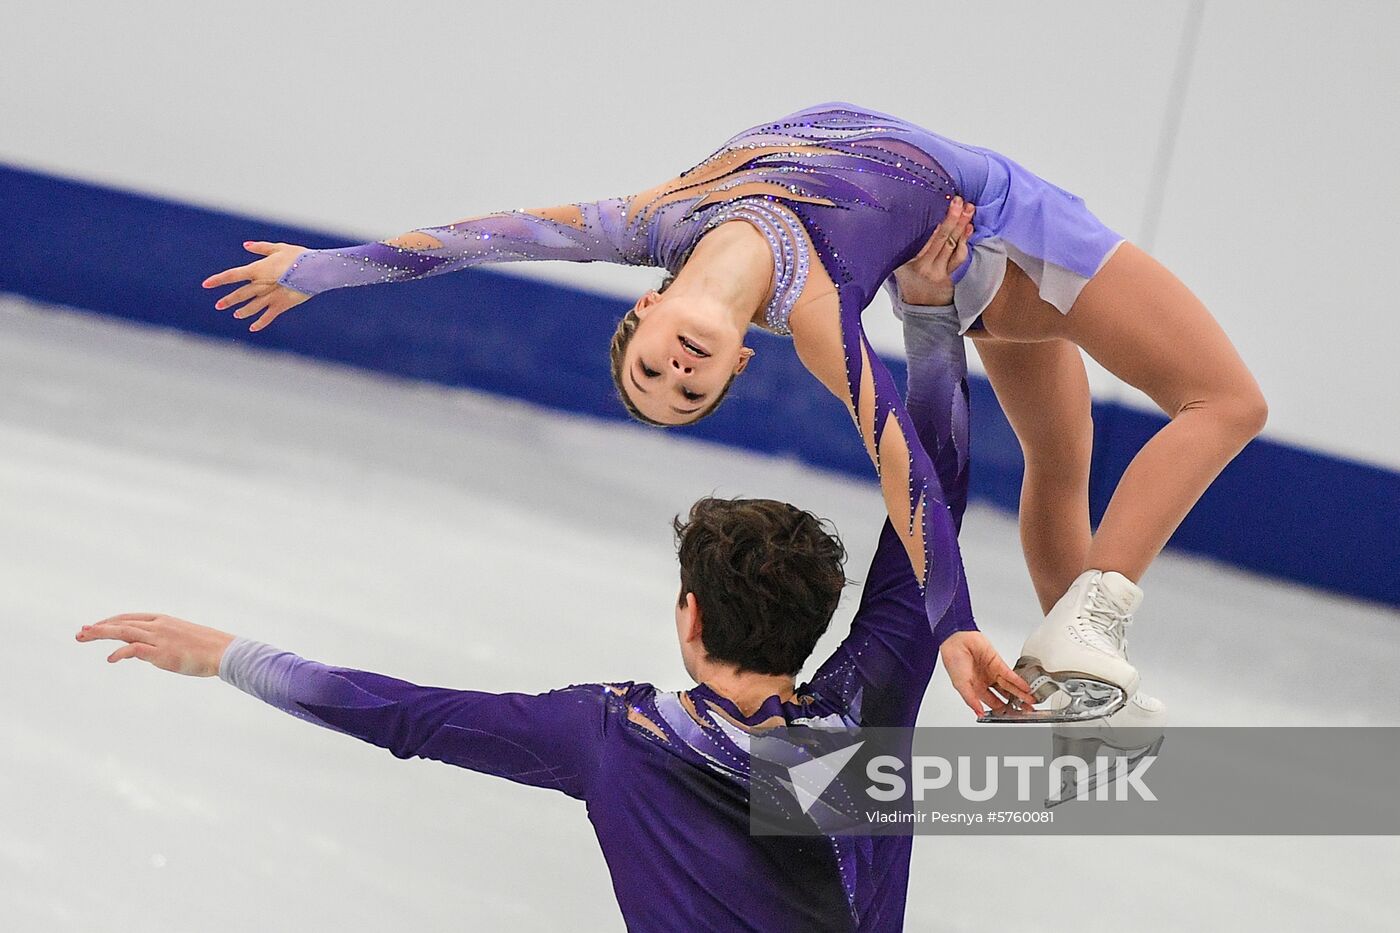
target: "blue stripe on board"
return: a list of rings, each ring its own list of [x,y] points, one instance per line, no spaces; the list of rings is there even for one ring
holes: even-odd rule
[[[479,389],[602,418],[625,419],[606,372],[605,349],[624,304],[618,300],[481,269],[385,288],[361,288],[326,293],[255,337],[229,315],[213,311],[214,295],[198,285],[208,274],[252,258],[240,248],[246,239],[296,242],[313,248],[344,245],[345,239],[0,165],[0,255],[0,289],[35,299],[435,382]],[[1400,607],[1400,474],[1267,440],[1257,440],[1227,468],[1175,535],[1171,545],[1266,573]],[[753,331],[760,362],[738,381],[722,411],[684,433],[864,477],[871,469],[841,404],[815,386],[783,339]],[[973,376],[973,496],[1009,509],[1016,509],[1022,464],[1018,445],[985,379]],[[1091,496],[1095,517],[1133,454],[1165,419],[1108,402],[1093,406],[1097,448]],[[897,378],[904,379],[903,363],[890,361]]]

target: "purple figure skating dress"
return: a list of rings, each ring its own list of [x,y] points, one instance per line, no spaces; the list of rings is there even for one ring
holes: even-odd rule
[[[889,476],[909,476],[908,502],[889,509],[925,590],[929,618],[943,633],[974,627],[946,489],[939,482],[938,457],[966,457],[966,399],[958,399],[949,419],[950,433],[920,445],[890,374],[867,343],[859,317],[879,287],[926,242],[956,194],[977,207],[968,260],[952,274],[960,333],[973,325],[1001,284],[1008,258],[1024,268],[1046,300],[1066,314],[1082,288],[1124,239],[1090,214],[1081,199],[1045,181],[1002,154],[951,140],[887,114],[845,103],[827,103],[745,130],[668,185],[637,195],[535,212],[509,211],[417,231],[417,239],[307,252],[285,273],[280,284],[310,295],[332,288],[416,279],[487,263],[527,260],[601,261],[679,269],[702,234],[724,222],[743,219],[763,232],[773,252],[775,288],[764,315],[768,330],[788,334],[788,315],[800,295],[815,254],[838,289],[850,408],[883,482],[882,442],[891,430],[908,446],[908,461]],[[873,392],[873,418],[863,422],[859,414]]]

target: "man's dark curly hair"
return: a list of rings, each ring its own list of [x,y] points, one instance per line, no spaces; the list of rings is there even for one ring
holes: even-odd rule
[[[846,582],[844,574],[845,548],[833,528],[811,513],[775,500],[703,498],[694,504],[685,522],[678,515],[673,523],[677,541],[681,580],[680,605],[694,592],[702,617],[702,645],[712,659],[737,665],[740,670],[765,674],[796,675],[829,625]]]

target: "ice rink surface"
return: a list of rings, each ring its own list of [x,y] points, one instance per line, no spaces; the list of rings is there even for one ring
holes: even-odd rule
[[[403,381],[0,299],[0,699],[0,928],[10,931],[619,931],[609,879],[580,802],[431,762],[409,761],[281,714],[217,681],[175,677],[132,660],[111,667],[102,660],[115,643],[75,644],[78,626],[123,611],[161,611],[276,644],[315,659],[437,685],[535,692],[575,682],[633,679],[685,687],[670,613],[678,580],[668,520],[704,493],[781,497],[834,520],[852,553],[848,575],[862,577],[884,512],[875,486],[642,428],[589,421],[481,395]],[[910,930],[1240,930],[1395,929],[1391,892],[1400,884],[1400,840],[1392,838],[1063,837],[925,837],[916,842],[907,925]],[[1170,554],[1152,569],[1131,646],[1148,691],[1163,697],[1179,724],[1397,725],[1398,614]],[[1011,516],[973,506],[962,537],[978,620],[1004,653],[1014,653],[1036,613]],[[940,671],[923,710],[925,724],[972,724]],[[836,645],[857,602],[852,588],[816,659]]]

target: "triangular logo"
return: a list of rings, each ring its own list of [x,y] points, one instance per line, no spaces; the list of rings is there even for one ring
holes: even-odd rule
[[[865,742],[863,740],[852,745],[788,769],[791,781],[791,788],[803,814],[807,813]]]

